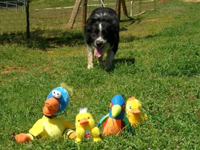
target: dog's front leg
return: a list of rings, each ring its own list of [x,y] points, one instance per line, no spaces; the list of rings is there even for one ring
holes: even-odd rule
[[[104,66],[105,69],[108,70],[109,70],[112,64],[113,58],[114,60],[115,53],[111,50],[112,51],[108,51],[106,59]]]
[[[100,58],[99,56],[97,63],[102,63],[103,61],[103,54]]]
[[[89,46],[87,46],[87,52],[88,60],[88,64],[87,68],[89,69],[93,68],[94,62],[94,57],[92,48]]]

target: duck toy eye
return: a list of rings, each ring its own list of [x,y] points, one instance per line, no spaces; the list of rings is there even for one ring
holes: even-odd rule
[[[52,93],[53,97],[57,98],[58,100],[61,96],[61,92],[57,91],[58,90],[53,90]]]

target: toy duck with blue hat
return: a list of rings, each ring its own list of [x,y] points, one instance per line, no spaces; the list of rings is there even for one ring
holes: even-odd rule
[[[60,84],[62,85],[59,87],[54,88],[48,95],[43,108],[43,112],[44,116],[36,122],[33,126],[29,131],[29,133],[21,133],[15,136],[16,141],[20,143],[25,143],[35,139],[37,139],[45,137],[57,137],[66,136],[71,139],[75,138],[76,135],[74,130],[72,129],[75,129],[75,124],[70,121],[70,120],[63,118],[61,118],[57,117],[57,113],[58,114],[64,110],[68,105],[69,99],[69,95],[67,90],[66,89],[66,88],[70,89],[64,84]]]
[[[117,135],[115,134],[120,134],[122,129],[127,129],[125,130],[131,131],[131,127],[129,121],[125,115],[125,103],[124,98],[120,95],[116,95],[112,98],[109,109],[109,113],[105,116],[101,117],[101,118],[97,126],[101,126],[99,125],[103,124],[102,130],[104,135],[106,136],[112,134]]]

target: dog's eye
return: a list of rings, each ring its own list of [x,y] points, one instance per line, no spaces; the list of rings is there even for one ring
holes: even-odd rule
[[[87,32],[91,32],[91,29],[87,29]]]
[[[92,37],[96,37],[96,34],[94,33],[91,34]]]
[[[98,34],[99,30],[97,29],[95,29],[91,32],[97,34]]]
[[[103,29],[102,34],[106,34],[106,31],[104,30]]]

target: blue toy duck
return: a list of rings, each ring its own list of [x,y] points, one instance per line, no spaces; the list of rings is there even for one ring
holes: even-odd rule
[[[46,99],[45,104],[43,108],[43,112],[44,116],[36,122],[33,126],[29,131],[29,133],[19,133],[21,134],[15,136],[16,141],[20,143],[25,143],[35,139],[35,138],[52,137],[60,137],[64,135],[65,136],[66,135],[71,139],[75,138],[76,135],[74,130],[72,129],[75,129],[75,124],[73,123],[69,120],[62,118],[58,118],[57,115],[58,114],[64,110],[68,105],[69,100],[69,96],[68,91],[64,88],[65,84],[63,84],[59,87],[57,87],[50,92]]]
[[[131,131],[131,127],[129,121],[125,115],[125,103],[124,98],[120,95],[116,95],[112,98],[109,109],[109,113],[105,116],[102,117],[99,122],[97,126],[100,126],[103,122],[103,127],[102,129],[105,136],[112,134],[114,134],[115,135],[120,133],[123,128],[125,128],[129,131]]]

